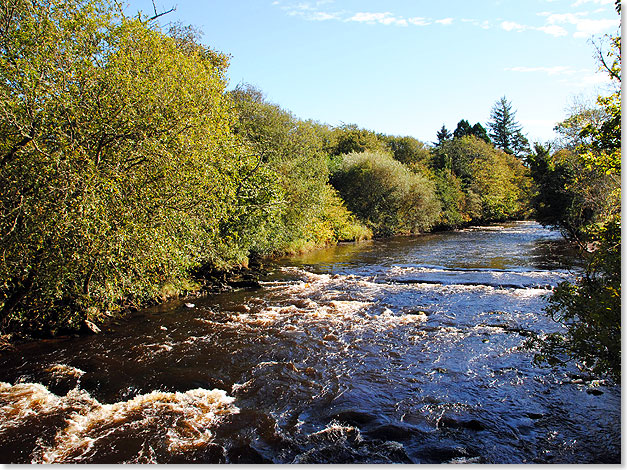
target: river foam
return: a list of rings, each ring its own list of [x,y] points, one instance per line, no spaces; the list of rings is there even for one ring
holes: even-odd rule
[[[212,430],[225,416],[238,413],[239,409],[233,405],[234,398],[227,395],[225,391],[217,389],[211,390],[199,389],[171,393],[159,391],[138,395],[132,399],[104,405],[83,390],[73,389],[64,396],[52,394],[44,385],[33,383],[19,383],[14,385],[2,382],[0,386],[0,431],[24,424],[24,420],[34,416],[59,415],[65,418],[66,426],[56,433],[53,442],[42,446],[33,457],[33,463],[66,463],[79,462],[98,452],[102,453],[105,449],[124,448],[127,462],[148,463],[155,454],[149,450],[155,447],[172,455],[186,452],[205,446],[212,441],[214,434]],[[142,442],[134,446],[125,444],[129,434],[142,437]]]

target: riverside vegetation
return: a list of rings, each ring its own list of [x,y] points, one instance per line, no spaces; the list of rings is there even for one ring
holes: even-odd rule
[[[409,234],[533,216],[547,224],[558,226],[594,253],[581,284],[560,286],[551,304],[553,315],[571,327],[569,336],[536,339],[546,346],[543,356],[555,361],[574,354],[599,371],[615,370],[614,356],[620,339],[620,219],[620,97],[618,93],[576,111],[557,127],[563,141],[531,150],[505,96],[494,104],[488,129],[462,119],[452,134],[443,126],[432,146],[411,137],[388,136],[351,125],[335,127],[299,118],[266,99],[260,90],[246,84],[227,91],[228,56],[202,45],[192,27],[174,26],[164,31],[148,16],[127,17],[117,3],[106,0],[7,0],[0,7],[0,250],[0,330],[42,336],[80,330],[87,324],[97,324],[130,308],[199,289],[208,273],[246,266],[251,259],[303,251],[330,244],[376,237]],[[620,81],[620,39],[612,38],[613,64],[606,68]],[[589,328],[605,335],[598,343],[589,343]],[[591,302],[597,306],[591,316],[581,316]]]

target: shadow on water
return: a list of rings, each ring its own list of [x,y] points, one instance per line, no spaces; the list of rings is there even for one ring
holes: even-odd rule
[[[557,331],[561,328],[541,313],[552,288],[564,280],[572,280],[578,271],[560,235],[529,221],[499,226],[338,246],[277,262],[260,290],[239,290],[187,301],[178,301],[142,311],[99,335],[27,344],[0,358],[0,456],[3,462],[168,463],[612,463],[620,462],[620,387],[581,374],[571,366],[551,369],[534,365],[531,354],[520,346],[530,334]]]

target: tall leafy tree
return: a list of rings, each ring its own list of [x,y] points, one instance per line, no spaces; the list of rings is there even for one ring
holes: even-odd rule
[[[388,148],[392,153],[395,159],[411,167],[417,168],[420,167],[425,167],[428,165],[431,155],[426,145],[422,142],[410,136],[397,137],[397,136],[382,135],[378,138],[386,143]]]
[[[620,34],[610,38],[610,48],[601,61],[601,67],[617,85],[615,93],[605,97],[599,97],[598,102],[604,112],[605,117],[600,123],[596,120],[589,122],[581,131],[581,143],[574,156],[579,168],[570,175],[566,188],[572,197],[584,201],[590,215],[583,220],[577,231],[587,264],[581,277],[575,282],[565,282],[559,285],[550,299],[547,311],[554,319],[565,326],[565,333],[555,333],[530,341],[529,345],[540,346],[536,360],[556,363],[574,360],[581,367],[619,382],[621,375],[621,171],[621,118],[620,103],[621,61]],[[620,15],[621,3],[616,1],[616,10]]]
[[[511,104],[504,95],[494,105],[491,111],[490,121],[488,125],[490,132],[489,134],[495,146],[510,154],[520,157],[529,152],[529,143],[526,137],[522,133],[522,127],[517,121],[515,117],[516,113],[513,109]]]
[[[439,217],[440,205],[435,192],[435,185],[423,175],[414,172],[387,153],[366,151],[358,153],[354,152],[344,156],[341,166],[332,175],[331,182],[345,201],[348,208],[355,214],[378,236],[385,236],[423,232],[429,230],[436,224]]]
[[[105,314],[159,295],[165,283],[180,284],[190,269],[203,263],[229,263],[246,257],[245,224],[233,225],[232,220],[246,220],[254,213],[260,218],[271,205],[273,180],[267,173],[251,171],[255,164],[232,133],[233,107],[225,93],[228,57],[181,37],[169,37],[144,18],[126,18],[116,2],[105,0],[6,0],[0,7],[0,158],[0,327],[18,324],[46,334],[62,328],[79,328],[84,320],[96,321]]]
[[[238,120],[235,130],[248,144],[258,163],[257,168],[269,170],[275,175],[276,183],[282,190],[277,196],[275,217],[259,222],[252,235],[254,252],[262,254],[299,251],[307,246],[322,245],[346,238],[362,238],[368,235],[368,231],[356,221],[341,203],[340,199],[328,182],[328,156],[324,149],[331,131],[314,122],[301,120],[267,100],[260,90],[250,85],[241,85],[230,93],[236,105]]]

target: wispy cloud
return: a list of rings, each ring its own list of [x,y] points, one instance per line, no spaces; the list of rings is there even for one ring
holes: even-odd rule
[[[572,25],[576,28],[573,33],[573,37],[580,38],[586,38],[596,34],[602,33],[614,28],[618,27],[619,23],[617,19],[592,19],[588,18],[590,12],[564,13],[559,13],[543,12],[538,15],[546,17],[546,24],[543,28],[550,34],[549,31],[560,31],[560,35],[568,34],[564,28],[557,25]],[[604,0],[583,0],[586,1],[595,1],[596,4]]]
[[[312,12],[308,15],[308,19],[314,21],[340,20],[341,18],[339,13],[317,12]]]
[[[568,31],[562,27],[557,25],[549,25],[545,26],[541,26],[534,29],[536,29],[545,33],[552,36],[557,37],[566,36],[568,35]]]
[[[565,36],[569,34],[563,27],[556,25],[538,26],[523,25],[515,22],[507,21],[503,21],[500,25],[503,30],[507,31],[522,32],[532,30],[540,31],[546,34],[556,37]]]
[[[427,26],[435,24],[445,26],[453,24],[454,18],[447,17],[447,18],[436,19],[416,16],[414,17],[405,17],[394,14],[390,12],[348,12],[344,10],[338,11],[331,11],[327,9],[320,9],[322,5],[333,3],[332,0],[322,0],[315,2],[302,2],[298,3],[290,2],[285,3],[278,0],[274,0],[271,5],[278,6],[291,16],[297,16],[310,21],[326,21],[330,20],[368,24],[380,24],[388,26],[399,26],[403,27],[412,26]]]
[[[419,26],[427,26],[433,23],[432,22],[432,21],[426,18],[420,17],[411,17],[413,18],[408,18],[408,22],[414,25]]]
[[[545,18],[543,25],[539,26],[521,24],[511,21],[502,21],[500,24],[501,29],[510,32],[537,31],[556,37],[568,36],[570,34],[566,26],[574,26],[574,32],[571,27],[572,36],[576,38],[587,38],[593,35],[605,32],[618,26],[618,20],[612,19],[592,19],[588,18],[590,12],[563,13],[541,12],[537,15]]]
[[[299,2],[276,0],[271,4],[283,9],[289,16],[297,16],[310,21],[340,21],[340,22],[403,27],[414,26],[423,27],[433,25],[447,26],[453,24],[456,20],[450,16],[440,19],[416,16],[412,17],[405,17],[389,11],[379,12],[368,11],[350,12],[343,10],[334,10],[330,7],[334,0],[303,1]],[[586,38],[593,35],[606,32],[617,27],[619,23],[618,19],[596,19],[590,18],[590,12],[570,12],[565,13],[541,12],[537,15],[544,18],[543,25],[523,24],[505,19],[498,20],[494,25],[505,31],[518,33],[536,31],[555,37],[562,37],[571,35],[576,38]],[[484,29],[490,29],[493,25],[489,20],[463,18],[458,21]],[[575,0],[572,6],[579,6],[589,3],[599,5],[611,4],[615,0]]]
[[[469,23],[477,27],[479,27],[486,30],[491,28],[491,23],[487,20],[481,20],[464,18],[460,20],[463,23]]]
[[[453,23],[454,19],[449,17],[450,18],[445,18],[437,20],[434,22],[443,25],[450,25]]]
[[[408,24],[407,20],[402,17],[395,17],[392,13],[388,12],[381,13],[375,12],[358,12],[344,21],[351,22],[356,22],[373,24],[378,23],[386,25],[392,25],[407,26]]]
[[[503,21],[500,26],[503,30],[508,31],[512,31],[521,32],[526,30],[530,28],[529,27],[524,25],[519,24],[515,22],[507,21]]]

